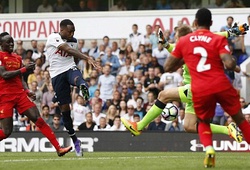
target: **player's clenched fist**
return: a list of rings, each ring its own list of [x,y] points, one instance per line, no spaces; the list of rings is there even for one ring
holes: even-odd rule
[[[35,66],[35,63],[31,63],[33,62],[26,64],[25,67],[27,70],[34,70]]]

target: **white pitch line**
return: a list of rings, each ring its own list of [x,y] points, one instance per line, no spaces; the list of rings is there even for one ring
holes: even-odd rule
[[[103,160],[120,159],[151,159],[168,158],[179,158],[184,156],[146,156],[144,157],[98,157],[94,158],[96,157],[86,158],[59,158],[43,159],[25,159],[9,160],[5,160],[1,161],[2,163],[19,162],[29,162],[40,161],[38,162],[45,161],[61,161],[61,160],[65,161],[78,160]]]

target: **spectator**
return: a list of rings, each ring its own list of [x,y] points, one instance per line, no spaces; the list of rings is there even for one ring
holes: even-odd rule
[[[138,114],[134,114],[133,118],[134,122],[139,122],[140,120],[140,116]]]
[[[183,78],[179,73],[175,72],[169,73],[170,72],[166,72],[163,74],[162,75],[160,79],[159,86],[162,87],[160,88],[165,90],[168,89],[175,87],[179,87],[181,84],[183,80]]]
[[[138,114],[140,116],[140,120],[145,116],[146,112],[146,110],[144,108],[144,102],[143,98],[139,96],[136,101],[135,115],[136,114]]]
[[[139,92],[136,90],[134,90],[132,96],[132,98],[128,100],[127,105],[132,105],[135,109],[137,106],[137,102],[136,102],[139,96]]]
[[[197,9],[198,7],[198,9],[202,7],[201,0],[189,0],[189,9]],[[221,0],[223,1],[225,0]],[[210,5],[211,5],[211,4],[210,3]]]
[[[219,103],[217,103],[216,106],[215,110],[215,114],[213,118],[213,121],[211,121],[215,124],[224,126],[226,122],[226,118],[224,114],[224,110],[223,109]]]
[[[130,35],[129,33],[129,37],[127,41],[128,44],[131,44],[133,51],[138,52],[138,49],[140,44],[144,44],[144,38],[142,34],[138,32],[138,26],[137,24],[133,24],[132,27],[132,31],[133,31]]]
[[[122,90],[122,82],[121,84],[122,76],[121,75],[117,75],[116,77],[116,81],[115,90],[119,92],[120,94]]]
[[[51,82],[49,85],[48,91],[43,94],[42,107],[45,105],[48,105],[50,109],[50,115],[54,115],[56,112],[56,108],[58,105],[58,104],[53,102],[54,94],[54,90]]]
[[[106,123],[106,118],[105,117],[101,117],[99,120],[99,124],[96,124],[94,127],[93,131],[106,131],[110,129],[110,125]]]
[[[114,76],[110,74],[111,70],[110,65],[105,65],[103,69],[103,73],[105,73],[99,77],[98,85],[100,90],[100,98],[105,101],[105,100],[110,99],[112,99],[113,90],[115,89],[115,78]]]
[[[146,49],[152,49],[152,45],[150,40],[150,36],[153,34],[152,27],[152,26],[148,24],[147,26],[146,24],[146,34],[144,36],[144,41]]]
[[[101,112],[102,107],[101,103],[97,102],[99,103],[95,103],[94,105],[93,112],[93,121],[97,124],[95,125],[99,125],[100,121],[100,118],[103,117],[105,118],[106,117],[106,115],[102,113]],[[106,122],[106,118],[105,120],[105,124]]]
[[[144,78],[142,77],[144,77],[142,73],[142,70],[136,70],[134,73],[133,77],[135,84],[142,83],[144,84]]]
[[[37,75],[40,75],[41,71],[41,68],[38,66],[36,66],[34,72],[28,76],[28,80],[27,81],[29,89],[31,89],[31,84],[33,81],[37,81],[37,77],[36,79]]]
[[[110,43],[110,39],[107,35],[103,37],[103,41],[104,49],[108,48],[106,47],[111,47]]]
[[[250,33],[246,34],[242,36],[241,35],[243,42],[242,46],[243,44],[243,52],[245,52],[249,58],[250,54],[250,34],[248,34]],[[250,23],[250,14],[247,18],[248,26]]]
[[[128,111],[123,117],[128,120],[133,121],[134,121],[133,115],[134,117],[134,112],[135,110],[133,105],[127,105],[127,111]]]
[[[119,59],[120,67],[124,66],[125,64],[126,54],[125,56],[125,51],[121,50],[120,50],[118,55]]]
[[[175,1],[171,1],[171,5],[170,5],[172,9],[186,9],[186,4],[182,1],[184,0],[173,0]]]
[[[126,50],[126,43],[127,45],[126,40],[127,39],[123,38],[119,40],[121,41],[119,41],[120,43],[119,48],[120,52],[121,50],[124,51]]]
[[[84,130],[93,130],[96,124],[93,120],[93,117],[91,112],[87,112],[89,113],[86,113],[85,117],[86,119],[87,120],[78,126],[78,130],[81,130],[79,131]]]
[[[183,125],[178,122],[178,119],[176,119],[170,123],[166,125],[166,131],[174,132],[179,131],[184,131]]]
[[[99,57],[98,47],[97,42],[97,40],[91,40],[91,48],[89,49],[88,54],[89,56],[93,56],[95,59]]]
[[[64,127],[61,123],[61,116],[58,114],[54,114],[53,117],[53,124],[50,126],[53,132],[54,130],[54,132],[57,131],[63,131],[64,129]]]
[[[160,80],[160,78],[159,77],[154,75],[154,68],[152,67],[151,66],[148,70],[148,76],[149,74],[148,78],[145,79],[144,84],[144,88],[146,92],[153,92],[155,96],[157,96],[159,92],[160,88],[160,86],[158,84]]]
[[[122,85],[122,91],[121,96],[121,100],[125,100],[127,103],[128,101],[131,97],[131,96],[128,92],[128,86],[126,85]]]
[[[185,108],[181,107],[179,110],[178,122],[183,125],[184,125],[185,112]]]
[[[103,67],[105,65],[109,65],[111,68],[111,74],[115,76],[117,75],[118,70],[120,66],[119,60],[118,57],[112,54],[112,49],[109,47],[107,47],[106,50],[106,55],[105,55],[101,58]]]
[[[80,0],[79,2],[79,6],[77,6],[77,9],[76,7],[74,11],[84,12],[85,11],[91,11],[91,9],[87,7],[87,4],[85,0]]]
[[[37,40],[33,40],[35,39],[31,40],[31,45],[33,52],[37,52],[36,53],[38,52],[37,47]]]
[[[208,4],[208,8],[225,8],[225,0],[216,0],[209,5]]]
[[[149,124],[147,130],[150,130],[153,131],[151,130],[156,131],[165,131],[166,125],[166,123],[162,122],[161,119],[161,115],[157,116],[159,117],[156,117],[154,121]]]
[[[102,99],[100,97],[100,90],[98,89],[96,89],[94,93],[94,97],[91,98],[89,102],[89,105],[90,109],[93,109],[93,106],[97,103],[101,103],[102,107],[104,104],[104,103]]]
[[[49,114],[50,110],[50,109],[48,105],[44,105],[42,108],[41,116],[48,125],[51,126],[53,122],[53,117]]]
[[[163,66],[159,64],[158,59],[156,57],[152,57],[151,60],[151,66],[155,68],[159,68],[161,74],[162,73],[163,75],[164,71]]]
[[[131,78],[129,78],[127,82],[128,88],[128,93],[132,95],[133,93],[136,89],[134,80]]]
[[[78,42],[78,50],[83,53],[88,53],[89,49],[83,46],[85,46],[85,40],[83,39],[79,39]]]
[[[110,11],[126,11],[127,9],[125,4],[125,0],[118,0],[115,6],[114,4],[109,10]]]
[[[139,45],[138,56],[140,56],[140,54],[145,54],[146,52],[146,46],[143,44],[141,44]]]
[[[90,98],[93,98],[94,96],[94,94],[96,90],[98,87],[96,78],[90,78],[90,84],[89,88]]]
[[[144,108],[147,108],[149,106],[153,106],[155,102],[155,98],[156,100],[154,93],[153,92],[149,92],[147,95],[147,98],[148,102],[144,104]]]
[[[35,81],[34,80],[31,84],[31,89],[30,90],[36,95],[36,99],[33,101],[36,105],[39,111],[40,114],[41,112],[41,105],[43,93],[38,89],[38,83]]]
[[[85,103],[84,98],[80,95],[76,94],[76,88],[74,86],[74,89],[72,93],[73,98],[72,101],[73,106],[72,109],[72,113],[71,113],[73,121],[73,126],[74,130],[77,130],[79,125],[83,122],[85,121],[85,114],[89,112],[89,109],[83,105],[85,105]],[[76,98],[75,96],[76,95]]]
[[[39,83],[38,84],[39,90],[43,93],[47,92],[49,87],[50,81],[50,76],[49,71],[45,70],[43,73],[42,81]]]
[[[126,101],[122,100],[121,99],[120,104],[119,114],[122,118],[127,112],[127,106]]]
[[[69,4],[65,3],[64,0],[57,0],[57,1],[53,6],[53,11],[56,12],[69,12],[73,11]]]
[[[114,55],[118,57],[119,55],[120,49],[118,48],[118,44],[115,40],[114,42],[113,40],[111,48],[112,50],[112,55]]]
[[[138,10],[152,10],[153,9],[152,5],[148,2],[150,0],[142,0],[142,3],[139,5]]]
[[[160,27],[160,25],[155,25],[153,29],[154,29],[154,30],[150,36],[150,42],[152,45],[151,49],[155,49],[158,45],[158,34]]]
[[[128,44],[126,47],[125,51],[125,55],[128,57],[130,57],[133,52],[134,52],[133,48],[131,44]]]
[[[113,99],[111,100],[111,104],[115,106],[118,111],[120,108],[120,102],[121,96],[120,92],[116,90],[116,91],[113,92]]]
[[[113,126],[114,122],[115,116],[118,115],[117,109],[115,105],[111,104],[108,108],[106,115],[106,119],[108,124],[111,126]]]
[[[166,48],[163,48],[163,44],[162,43],[158,43],[158,47],[154,49],[153,50],[152,56],[156,58],[157,58],[158,62],[161,66],[164,66],[164,64],[166,60],[169,55],[169,53]]]
[[[246,99],[242,97],[241,96],[239,100],[240,102],[242,110],[243,109],[247,108],[248,106],[248,105],[245,100]]]
[[[226,31],[230,29],[233,25],[234,19],[232,16],[228,16],[227,19],[227,25],[222,27],[221,27],[220,31],[223,32],[221,31]],[[229,48],[231,51],[232,53],[234,49],[234,37],[230,37],[228,38],[227,39],[229,44]]]
[[[228,0],[226,3],[225,8],[241,8],[245,7],[242,1],[240,0]]]
[[[43,0],[41,5],[38,6],[37,11],[38,13],[49,12],[53,12],[53,8],[52,7],[48,2],[48,0]]]
[[[146,101],[147,103],[147,94],[144,92],[143,88],[143,84],[140,82],[139,81],[136,85],[136,89],[139,93],[139,97],[141,97],[145,103]]]
[[[140,57],[140,62],[139,64],[135,66],[135,71],[139,69],[140,70],[142,70],[143,75],[148,76],[148,72],[149,68],[151,65],[151,64],[148,57],[144,54],[141,54]]]
[[[24,58],[25,60],[27,53],[24,48],[20,45],[18,45],[15,51],[16,53],[17,54],[21,56],[23,60]],[[31,58],[30,57],[30,59],[31,59]]]
[[[108,130],[113,131],[125,131],[126,129],[122,123],[121,122],[121,117],[118,115],[117,114],[114,118],[114,121],[113,126]]]
[[[130,57],[126,57],[125,61],[125,65],[121,67],[119,73],[118,71],[118,75],[122,75],[126,74],[130,76],[131,77],[133,77],[134,70],[134,66],[130,64],[132,63],[132,61]]]
[[[170,3],[169,0],[159,0],[161,1],[157,1],[156,8],[158,10],[162,10],[171,9]]]

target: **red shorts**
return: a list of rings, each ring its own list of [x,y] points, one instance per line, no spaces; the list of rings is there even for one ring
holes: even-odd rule
[[[240,111],[241,107],[239,100],[239,96],[236,90],[232,87],[232,88],[214,94],[203,96],[194,96],[193,94],[193,99],[195,112],[198,118],[200,118],[201,120],[210,119],[214,117],[215,111],[216,103],[219,103],[224,110],[226,112],[231,116],[236,114]]]
[[[21,93],[15,94],[4,94],[0,95],[0,119],[4,118],[8,118],[13,116],[13,110],[14,108],[19,112],[17,113],[21,114],[30,108],[35,106],[35,105],[28,97],[25,91]]]

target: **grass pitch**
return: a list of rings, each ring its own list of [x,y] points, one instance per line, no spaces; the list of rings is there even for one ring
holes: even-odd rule
[[[57,157],[56,153],[33,153],[35,152],[27,153],[20,153],[2,152],[0,155],[0,170],[80,170],[84,169],[85,170],[197,170],[204,169],[203,164],[204,152],[102,152],[84,153],[84,157],[76,157],[74,153],[69,153],[63,157]],[[220,152],[216,154],[216,165],[215,169],[222,170],[250,170],[250,153]]]

